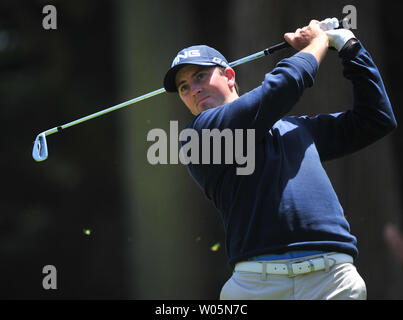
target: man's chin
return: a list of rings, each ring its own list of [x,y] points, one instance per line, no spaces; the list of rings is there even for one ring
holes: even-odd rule
[[[198,106],[197,109],[199,112],[200,113],[209,109],[215,108],[217,107],[216,105],[208,104],[202,104]]]

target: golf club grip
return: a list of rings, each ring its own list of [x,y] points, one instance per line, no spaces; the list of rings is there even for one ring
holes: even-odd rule
[[[278,44],[277,44],[266,49],[265,52],[267,54],[271,54],[282,49],[284,49],[292,46],[287,42],[282,42]]]
[[[289,43],[285,41],[270,47],[265,50],[265,53],[266,55],[271,54],[279,50],[287,48],[292,46]],[[344,19],[340,20],[339,21],[339,27],[335,29],[338,29],[343,28]]]

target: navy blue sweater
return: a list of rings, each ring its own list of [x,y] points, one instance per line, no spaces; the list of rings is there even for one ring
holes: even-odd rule
[[[207,196],[221,213],[226,237],[226,248],[230,265],[254,256],[270,253],[279,253],[292,250],[317,250],[342,252],[357,257],[356,239],[350,232],[350,227],[344,216],[342,207],[321,162],[350,154],[365,147],[388,134],[396,127],[396,121],[379,72],[368,53],[358,41],[340,53],[345,77],[352,82],[354,95],[353,108],[345,112],[333,114],[323,114],[313,117],[285,117],[302,95],[305,89],[313,85],[318,66],[316,59],[310,54],[301,52],[279,62],[273,71],[266,75],[262,85],[228,104],[202,112],[188,126],[201,134],[202,129],[255,129],[255,171],[250,175],[236,175],[236,165],[188,164],[189,172]]]

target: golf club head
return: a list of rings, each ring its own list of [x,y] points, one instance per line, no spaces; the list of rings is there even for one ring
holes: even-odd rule
[[[36,137],[33,148],[32,155],[34,160],[38,162],[46,160],[48,156],[48,152],[46,140],[46,136],[43,132]]]

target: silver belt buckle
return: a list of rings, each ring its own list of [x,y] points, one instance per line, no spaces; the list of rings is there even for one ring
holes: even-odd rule
[[[310,259],[302,262],[291,264],[293,274],[296,275],[304,274],[309,273],[315,271],[314,265],[312,260]]]

